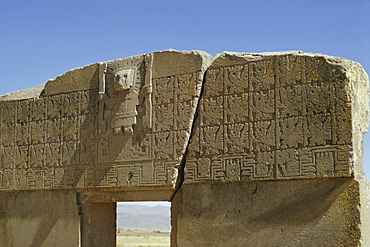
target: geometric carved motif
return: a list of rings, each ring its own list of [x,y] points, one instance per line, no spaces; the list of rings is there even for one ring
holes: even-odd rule
[[[337,78],[343,78],[340,70],[326,62],[324,58],[300,56],[281,56],[258,61],[246,62],[242,65],[228,66],[209,69],[205,78],[204,93],[202,97],[193,135],[190,141],[185,169],[185,182],[220,180],[228,181],[328,177],[350,176],[350,132],[351,118],[342,114],[343,108],[337,107],[347,104],[343,87],[339,88]]]
[[[99,89],[91,89],[31,99],[0,101],[0,190],[78,187],[155,186],[170,185],[176,182],[178,167],[186,150],[185,182],[257,180],[334,177],[351,177],[352,137],[352,122],[349,98],[345,89],[347,80],[340,66],[329,64],[324,57],[297,56],[285,55],[266,57],[236,65],[213,67],[207,70],[203,91],[196,114],[204,73],[200,71],[156,78],[152,78],[152,54],[104,63],[104,73],[99,75]]]
[[[66,94],[62,94],[18,101],[2,101],[0,111],[1,115],[0,122],[1,131],[0,162],[1,166],[0,177],[0,189],[28,189],[55,188],[64,186],[63,181],[63,175],[68,166],[76,166],[80,165],[79,153],[81,151],[80,143],[84,143],[89,139],[96,139],[97,135],[80,135],[81,131],[84,127],[84,123],[82,119],[97,117],[97,107],[96,102],[91,102],[87,105],[78,104],[85,99],[97,94],[97,90],[87,90]],[[92,134],[95,127],[89,129]],[[90,108],[88,111],[84,108]],[[85,114],[89,111],[89,115]]]
[[[17,101],[2,101],[0,107],[0,190],[57,188],[76,187],[74,188],[131,186],[173,186],[177,178],[177,171],[188,140],[202,81],[202,73],[198,72],[153,79],[146,73],[150,70],[140,64],[145,63],[147,67],[151,62],[140,56],[132,59],[108,63],[105,75],[105,90],[103,94],[96,89],[80,91]]]

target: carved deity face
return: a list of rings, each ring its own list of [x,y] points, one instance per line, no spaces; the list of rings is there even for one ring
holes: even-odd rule
[[[131,89],[133,87],[134,81],[135,72],[133,68],[126,68],[128,69],[124,69],[116,71],[115,70],[114,77],[114,87],[115,91],[127,91]]]

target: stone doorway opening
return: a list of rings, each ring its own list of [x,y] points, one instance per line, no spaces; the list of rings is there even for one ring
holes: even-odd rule
[[[140,246],[135,244],[129,245],[116,244],[118,232],[117,227],[117,218],[121,218],[117,211],[121,202],[136,204],[141,203],[154,206],[152,211],[156,212],[159,207],[153,203],[158,204],[163,206],[167,204],[167,220],[170,221],[169,208],[172,206],[170,201],[173,194],[173,190],[167,190],[152,188],[150,191],[148,188],[145,190],[138,189],[129,191],[116,190],[100,191],[86,191],[78,193],[77,199],[79,207],[79,212],[81,221],[80,228],[80,239],[82,247],[90,247],[107,246],[111,247],[118,246]],[[140,245],[143,246],[169,246],[169,240],[167,245]],[[157,213],[146,213],[147,217]],[[171,231],[167,231],[168,237],[171,233]],[[123,233],[121,229],[119,233]]]
[[[171,203],[167,201],[131,201],[129,202],[117,202],[116,211],[116,247],[131,246],[139,246],[152,247],[156,246],[161,247],[170,247],[171,221],[171,215],[170,211]]]

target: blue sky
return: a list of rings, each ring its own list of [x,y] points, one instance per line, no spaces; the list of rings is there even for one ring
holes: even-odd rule
[[[366,71],[370,73],[370,0],[327,0],[323,1],[305,0],[269,0],[252,1],[244,0],[225,1],[193,0],[83,0],[0,0],[0,95],[40,84],[71,69],[93,63],[171,48],[179,50],[203,50],[213,55],[225,51],[261,52],[266,51],[298,50],[321,53],[348,58],[362,64]],[[370,137],[365,138],[365,166],[369,179],[370,171]]]

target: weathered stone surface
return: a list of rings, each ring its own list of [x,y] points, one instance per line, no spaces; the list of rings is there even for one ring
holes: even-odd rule
[[[370,184],[365,179],[363,169],[363,134],[367,131],[368,105],[368,77],[359,64],[344,59],[296,51],[254,54],[225,52],[213,58],[204,52],[167,50],[94,64],[70,71],[37,87],[0,96],[0,244],[6,246],[84,246],[115,246],[115,203],[119,201],[172,200],[172,246],[370,246]]]
[[[268,53],[255,54],[226,52],[217,56],[207,72],[197,120],[186,158],[185,175],[185,182],[216,181],[262,180],[334,177],[351,177],[364,178],[362,161],[363,137],[367,130],[368,99],[368,78],[360,65],[345,59],[331,57],[323,55],[298,52]]]
[[[351,178],[337,178],[335,179],[325,179],[239,182],[191,184],[184,184],[172,202],[172,217],[176,219],[176,224],[172,224],[172,235],[171,244],[175,246],[284,246],[368,246],[364,239],[369,237],[359,230],[365,222],[361,221],[359,204],[361,203],[359,192],[359,183]]]
[[[9,100],[4,96],[1,108],[1,156],[0,188],[6,190],[19,189],[111,187],[134,186],[166,186],[173,187],[176,182],[179,166],[187,145],[196,108],[200,93],[203,75],[211,57],[205,53],[196,51],[191,52],[163,51],[91,65],[70,71],[45,84],[44,94],[39,97],[30,99]]]
[[[33,98],[37,98],[41,96],[43,93],[43,89],[44,91],[45,84],[41,84],[34,87],[28,89],[22,90],[17,91],[13,92],[0,96],[0,101],[9,100],[21,100]]]
[[[158,78],[170,76],[175,75],[190,74],[196,71],[205,71],[211,63],[213,59],[210,55],[205,52],[201,51],[184,51],[178,52],[174,50],[166,50],[168,51],[156,52],[153,53],[153,61],[154,59],[153,68],[153,78]]]
[[[77,68],[67,72],[61,75],[54,79],[48,81],[45,85],[45,95],[49,96],[56,95],[64,93],[68,93],[76,91],[82,91],[87,90],[98,89],[99,83],[100,78],[102,75],[100,68],[101,64],[95,63],[81,68]]]
[[[2,247],[46,246],[72,246],[70,247],[79,246],[80,217],[78,213],[78,208],[76,204],[76,193],[71,190],[41,190],[39,191],[28,191],[6,192],[0,192],[0,242]]]
[[[359,185],[360,191],[360,204],[359,204],[361,209],[360,212],[361,219],[361,223],[359,227],[361,231],[361,240],[362,246],[370,246],[370,182],[365,180],[360,180]]]

